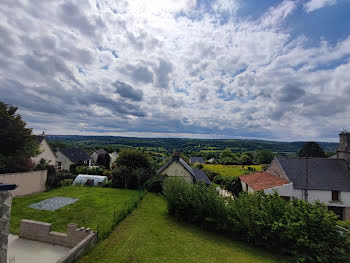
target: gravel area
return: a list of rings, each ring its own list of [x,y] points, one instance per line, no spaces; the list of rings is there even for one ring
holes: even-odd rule
[[[33,204],[28,206],[28,207],[39,210],[43,210],[54,211],[65,206],[73,203],[79,200],[80,199],[76,199],[67,197],[53,197]]]

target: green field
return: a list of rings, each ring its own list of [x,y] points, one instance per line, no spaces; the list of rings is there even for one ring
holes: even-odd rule
[[[191,263],[204,262],[220,262],[251,263],[286,262],[284,258],[274,255],[262,250],[251,247],[243,243],[232,240],[220,234],[207,232],[195,226],[178,222],[168,215],[165,200],[160,196],[152,194],[147,194],[143,200],[139,208],[133,211],[125,220],[120,223],[106,239],[101,242],[86,255],[78,261],[79,263],[112,262],[187,262]]]
[[[53,231],[66,232],[67,223],[73,223],[96,230],[98,225],[100,225],[100,231],[99,236],[104,237],[113,228],[113,214],[115,209],[117,213],[124,207],[126,201],[130,203],[132,199],[137,199],[138,195],[138,191],[119,189],[92,187],[71,186],[67,187],[63,187],[43,193],[31,195],[23,197],[14,198],[11,211],[11,219],[10,232],[18,235],[20,220],[27,219],[45,222],[52,223]],[[64,197],[78,198],[79,200],[74,203],[61,208],[55,211],[50,211],[38,210],[27,207],[34,203],[57,196]]]
[[[255,171],[252,171],[248,170],[248,167],[252,167],[253,168],[257,171],[262,171],[262,169],[264,165],[244,165],[246,166],[238,165],[228,165],[210,164],[205,164],[204,167],[205,168],[224,176],[232,176],[236,177],[241,175],[254,172]]]

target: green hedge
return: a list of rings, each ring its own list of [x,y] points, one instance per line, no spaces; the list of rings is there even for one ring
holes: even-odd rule
[[[337,216],[331,212],[321,203],[311,204],[298,199],[288,202],[281,199],[277,194],[269,195],[262,193],[256,193],[252,194],[242,193],[235,200],[223,197],[212,187],[207,187],[202,184],[193,184],[177,178],[167,178],[163,185],[163,191],[168,207],[168,212],[179,220],[187,221],[208,229],[214,229],[256,245],[280,252],[289,256],[295,262],[350,262],[348,255],[350,251],[349,247],[350,243],[349,233],[340,233],[337,227]]]

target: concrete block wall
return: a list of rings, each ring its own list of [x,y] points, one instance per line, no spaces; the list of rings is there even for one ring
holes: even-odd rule
[[[76,224],[68,224],[67,229],[67,234],[56,232],[51,231],[52,227],[51,223],[47,223],[23,219],[20,223],[20,231],[19,236],[22,238],[42,242],[61,246],[70,248],[74,247],[87,237],[92,234],[97,234],[93,231],[91,229],[82,227],[78,228]]]

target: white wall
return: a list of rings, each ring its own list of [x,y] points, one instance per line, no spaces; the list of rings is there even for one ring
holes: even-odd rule
[[[59,162],[61,162],[61,170],[65,170],[69,171],[70,170],[70,166],[72,163],[66,156],[59,151],[56,152],[57,160]]]
[[[339,197],[340,201],[332,201],[332,191],[314,190],[308,190],[308,201],[310,202],[314,202],[317,200],[324,203],[328,206],[349,207],[350,207],[350,192],[344,192],[340,191],[339,193]],[[304,199],[304,190],[298,189],[294,189],[293,194],[294,197],[305,200]]]
[[[272,194],[276,191],[280,196],[291,197],[293,196],[293,183],[289,183],[284,185],[271,188],[263,190],[267,194]]]
[[[186,180],[191,181],[192,183],[193,179],[192,176],[188,170],[184,168],[184,166],[177,161],[174,161],[165,169],[161,172],[161,174],[165,174],[169,176],[182,177]]]
[[[31,158],[34,163],[37,164],[39,163],[41,159],[44,159],[50,163],[48,164],[55,166],[56,164],[56,157],[54,153],[51,149],[46,139],[43,139],[41,143],[40,144],[40,154],[32,158]]]

